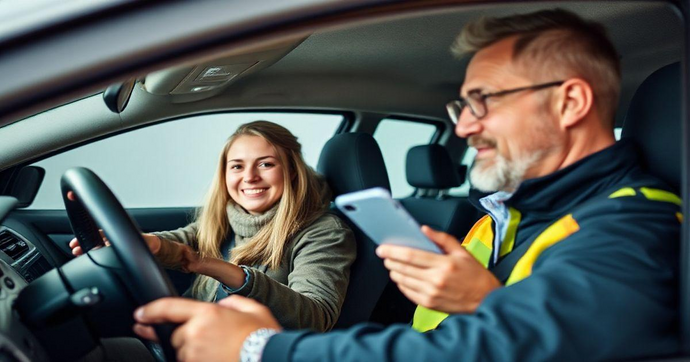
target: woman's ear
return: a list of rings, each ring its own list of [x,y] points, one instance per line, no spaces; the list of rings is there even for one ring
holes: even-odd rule
[[[559,87],[558,112],[561,127],[564,129],[572,127],[576,125],[592,111],[594,101],[592,88],[588,82],[579,78],[571,78],[566,81]]]

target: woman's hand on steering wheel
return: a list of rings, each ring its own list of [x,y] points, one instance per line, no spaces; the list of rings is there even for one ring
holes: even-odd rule
[[[156,255],[161,247],[161,240],[157,236],[150,234],[141,234],[153,254]],[[75,237],[69,242],[69,246],[71,250],[73,255],[78,256],[83,255],[83,251],[81,247],[77,238]],[[98,229],[102,239],[105,246],[110,246],[110,242],[105,235],[102,229]]]

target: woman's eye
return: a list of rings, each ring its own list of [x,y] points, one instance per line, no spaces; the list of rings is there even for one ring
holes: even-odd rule
[[[275,165],[272,163],[267,162],[263,162],[259,164],[259,167],[265,168],[269,168]]]
[[[232,170],[241,170],[242,166],[240,165],[231,165],[230,168]]]

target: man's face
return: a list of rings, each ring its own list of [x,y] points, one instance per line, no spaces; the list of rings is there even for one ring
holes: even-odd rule
[[[470,146],[478,150],[470,175],[470,181],[474,187],[484,192],[503,191],[513,192],[522,180],[542,176],[553,171],[542,165],[547,158],[562,149],[564,139],[550,101],[553,90],[541,90],[520,92],[498,97],[491,97],[486,99],[487,114],[479,120],[465,107],[460,116],[455,131],[458,136],[467,139]],[[529,78],[511,60],[514,39],[508,38],[481,50],[473,58],[468,67],[465,81],[460,92],[464,98],[472,90],[480,90],[482,94],[493,93],[504,90],[533,85],[541,82]]]

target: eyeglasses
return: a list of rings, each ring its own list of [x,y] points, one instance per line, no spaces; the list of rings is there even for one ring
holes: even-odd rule
[[[486,116],[487,112],[486,99],[492,97],[498,97],[522,91],[531,90],[539,90],[551,87],[563,85],[564,81],[554,81],[556,82],[551,82],[496,92],[494,93],[482,94],[480,90],[470,91],[465,99],[462,97],[458,100],[451,101],[446,104],[446,108],[450,118],[453,123],[456,124],[465,106],[469,106],[471,112],[475,118],[480,119]]]

